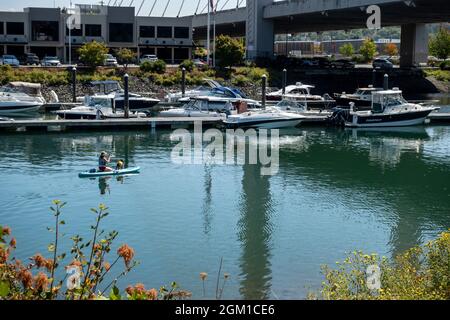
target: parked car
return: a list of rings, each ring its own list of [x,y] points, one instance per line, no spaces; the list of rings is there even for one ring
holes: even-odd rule
[[[109,66],[116,67],[118,66],[118,62],[116,58],[111,54],[107,54],[105,55],[104,66]]]
[[[39,57],[36,54],[32,53],[27,53],[23,56],[23,61],[21,62],[25,65],[39,65],[40,63]]]
[[[199,69],[203,69],[208,68],[208,66],[206,62],[200,59],[194,59],[193,62],[195,67],[197,67]]]
[[[355,68],[355,63],[349,60],[343,59],[339,59],[332,62],[332,67],[335,68],[347,69],[351,69]]]
[[[387,59],[375,59],[373,62],[373,68],[376,69],[392,69],[394,66],[392,62],[391,62]]]
[[[3,55],[1,58],[1,64],[4,65],[10,65],[15,67],[19,67],[20,63],[18,59],[13,55]]]
[[[312,60],[314,66],[321,68],[329,68],[333,65],[328,57],[314,57]]]
[[[54,56],[47,56],[42,60],[41,65],[45,67],[54,67],[61,66],[61,63],[58,57]]]
[[[141,64],[146,61],[151,62],[155,62],[159,59],[158,58],[156,55],[150,54],[146,54],[141,57],[140,62]]]

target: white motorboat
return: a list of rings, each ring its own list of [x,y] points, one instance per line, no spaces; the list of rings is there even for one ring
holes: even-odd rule
[[[363,107],[371,107],[372,101],[372,93],[385,90],[382,88],[378,88],[370,86],[366,88],[359,88],[352,94],[348,94],[344,92],[341,94],[334,94],[335,99],[338,106],[343,107],[348,107],[350,103],[354,103],[356,107],[362,108]]]
[[[26,115],[30,113],[38,111],[46,102],[41,93],[41,85],[37,84],[21,82],[12,82],[7,85],[0,88],[0,114],[4,115],[8,115],[12,114],[17,116],[22,114]]]
[[[165,100],[170,103],[174,103],[179,102],[180,99],[185,98],[194,98],[200,96],[206,96],[212,89],[216,88],[220,88],[221,86],[217,81],[210,79],[203,79],[203,83],[199,86],[192,90],[186,91],[183,97],[182,92],[171,93],[167,95],[166,94]]]
[[[93,92],[93,96],[102,96],[107,95],[115,101],[115,108],[124,110],[125,100],[125,96],[124,91],[120,86],[119,82],[115,81],[94,81],[90,83]],[[160,100],[143,96],[138,94],[133,93],[129,92],[129,105],[130,111],[149,111],[158,104]],[[83,102],[86,97],[77,97],[77,102]]]
[[[285,112],[275,108],[271,108],[263,111],[254,111],[246,112],[241,114],[228,116],[224,122],[227,127],[235,129],[238,128],[248,128],[271,129],[277,129],[295,127],[299,125],[306,118],[304,116],[290,112]]]
[[[336,106],[336,101],[327,95],[323,96],[311,94],[311,89],[315,88],[314,86],[303,84],[299,82],[294,85],[290,85],[285,88],[285,92],[283,95],[283,90],[281,89],[277,91],[266,94],[266,101],[275,101],[277,102],[286,99],[290,100],[294,100],[308,103],[310,108],[321,109],[330,109]]]
[[[397,88],[391,90],[377,91],[372,93],[372,108],[368,111],[354,111],[354,103],[351,103],[349,116],[345,124],[348,127],[362,128],[379,127],[398,127],[418,125],[423,124],[430,113],[440,108],[436,107],[409,103],[402,97],[402,91]]]
[[[230,114],[234,107],[230,101],[226,99],[217,98],[211,97],[198,97],[196,98],[192,98],[181,108],[176,108],[163,111],[159,113],[160,117],[226,117],[226,114]]]
[[[316,121],[321,120],[325,121],[332,115],[332,111],[328,110],[314,109],[310,109],[308,106],[308,102],[303,102],[291,100],[284,99],[273,107],[284,112],[294,113],[299,114],[308,118],[314,118]]]
[[[91,120],[98,119],[96,120],[115,118],[125,118],[125,113],[121,110],[115,110],[112,105],[112,100],[110,95],[101,96],[96,94],[95,96],[87,97],[84,105],[73,108],[69,110],[63,110],[55,112],[59,118],[70,120],[74,120],[85,119]],[[131,118],[135,118],[146,117],[146,114],[137,112],[130,111],[129,116]]]

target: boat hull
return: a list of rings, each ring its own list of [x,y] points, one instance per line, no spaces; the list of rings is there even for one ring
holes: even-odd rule
[[[154,108],[160,101],[159,100],[135,99],[130,98],[129,102],[129,106],[131,111],[141,111],[150,110]],[[122,99],[116,99],[115,104],[116,108],[119,109],[124,109],[124,100]]]
[[[301,124],[302,119],[276,119],[272,120],[251,121],[235,122],[224,122],[228,128],[235,129],[241,128],[242,129],[248,128],[269,129],[278,129],[295,127]]]
[[[350,122],[346,122],[346,127],[363,128],[388,127],[400,127],[420,125],[423,124],[428,116],[433,110],[428,110],[424,111],[386,115],[381,115],[359,116],[358,114],[356,121]]]
[[[41,108],[42,104],[37,104],[17,105],[12,104],[10,105],[0,106],[0,114],[3,115],[11,115],[15,114],[28,113],[37,112]]]

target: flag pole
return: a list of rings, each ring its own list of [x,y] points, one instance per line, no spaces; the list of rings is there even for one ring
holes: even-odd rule
[[[216,65],[216,8],[213,8],[213,66],[215,69]]]

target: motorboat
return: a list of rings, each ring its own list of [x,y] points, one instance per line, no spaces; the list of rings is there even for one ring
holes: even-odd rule
[[[311,85],[307,85],[299,82],[294,85],[290,85],[285,88],[285,93],[283,93],[283,89],[273,92],[266,94],[266,101],[273,101],[277,102],[285,99],[294,100],[300,101],[308,103],[310,108],[319,109],[331,109],[336,106],[336,101],[327,94],[323,96],[310,94],[315,87]]]
[[[372,92],[383,91],[383,88],[378,88],[371,86],[364,88],[359,88],[352,94],[348,94],[344,92],[340,94],[335,93],[334,95],[337,105],[341,107],[349,107],[350,103],[354,103],[355,107],[362,108],[370,108],[372,104]]]
[[[305,116],[314,117],[321,117],[326,118],[332,115],[332,110],[313,109],[309,108],[309,103],[300,101],[284,99],[276,104],[274,108],[281,110],[279,111],[290,112],[300,114]]]
[[[185,98],[192,98],[200,96],[206,96],[213,89],[223,87],[216,81],[211,79],[207,79],[205,78],[200,86],[197,87],[192,90],[186,91],[184,96],[182,92],[177,92],[166,95],[165,100],[170,103],[175,103],[179,102],[180,99]]]
[[[41,93],[41,85],[37,84],[21,82],[12,82],[7,85],[0,88],[0,114],[4,115],[8,115],[12,114],[17,116],[23,114],[25,115],[37,111],[46,103]]]
[[[290,112],[285,112],[275,108],[271,108],[261,111],[251,111],[240,114],[228,116],[226,120],[224,120],[225,125],[229,128],[235,129],[240,128],[277,129],[295,127],[305,120],[305,116],[304,116]]]
[[[421,104],[415,104],[409,103],[402,97],[402,91],[397,88],[390,90],[377,91],[372,93],[372,106],[370,111],[354,111],[355,104],[351,102],[349,114],[344,126],[358,128],[383,127],[400,127],[418,125],[423,124],[430,113],[440,109],[440,108],[432,106],[428,106]]]
[[[115,107],[118,109],[124,109],[125,101],[125,93],[118,81],[108,80],[110,81],[95,81],[91,82],[91,88],[93,92],[93,96],[102,96],[107,95],[114,99]],[[138,94],[133,93],[129,92],[129,105],[130,111],[149,111],[157,105],[160,101],[160,100],[143,96]],[[86,97],[77,97],[77,102],[83,102]]]
[[[101,96],[99,95],[94,96],[86,97],[84,105],[73,108],[69,110],[65,110],[57,111],[56,113],[59,118],[70,120],[78,120],[82,119],[93,120],[98,120],[118,118],[125,118],[125,112],[121,110],[116,110],[112,104],[112,100],[110,95]],[[134,111],[130,111],[129,118],[140,118],[146,117],[146,114]]]
[[[205,97],[200,97],[192,98],[181,108],[176,108],[163,111],[159,113],[160,117],[226,117],[226,114],[230,114],[234,108],[233,104],[229,100],[221,98],[209,97],[203,96]]]

